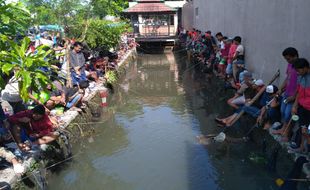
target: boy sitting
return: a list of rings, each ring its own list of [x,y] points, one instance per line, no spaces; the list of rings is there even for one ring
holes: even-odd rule
[[[18,145],[21,150],[26,151],[30,150],[30,147],[24,143],[27,140],[29,140],[35,145],[47,144],[55,140],[59,136],[53,132],[57,126],[54,125],[47,114],[43,105],[38,105],[31,110],[23,111],[13,115],[8,118],[8,121],[11,125],[13,133],[13,136]]]
[[[77,107],[83,106],[82,105],[82,100],[84,96],[85,92],[85,89],[88,88],[89,84],[89,82],[87,81],[82,81],[79,83],[79,87],[76,86],[72,88],[66,88],[65,90],[66,104],[66,108],[75,111],[83,111]]]

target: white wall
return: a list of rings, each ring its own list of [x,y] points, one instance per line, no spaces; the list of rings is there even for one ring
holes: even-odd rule
[[[129,7],[132,7],[138,3],[136,2],[129,2]]]
[[[194,14],[193,9],[193,3],[191,2],[186,3],[183,7],[182,12],[182,26],[187,30],[191,30],[193,27],[194,17],[193,19]]]
[[[273,75],[278,68],[281,70],[281,80],[285,74],[286,63],[281,54],[286,47],[292,46],[298,49],[301,57],[306,57],[310,61],[310,0],[194,0],[192,10],[185,13],[186,9],[183,10],[184,15],[188,20],[183,23],[191,22],[191,17],[186,15],[193,14],[193,10],[197,7],[199,8],[199,13],[198,17],[194,16],[193,27],[197,28],[203,31],[210,30],[216,33],[220,31],[225,35],[231,36],[240,35],[243,39],[243,43],[246,48],[246,62],[247,66],[251,71],[255,72],[255,76],[267,80]]]
[[[186,2],[185,0],[181,0],[179,1],[165,1],[165,4],[171,7],[176,8],[182,8],[183,6]]]

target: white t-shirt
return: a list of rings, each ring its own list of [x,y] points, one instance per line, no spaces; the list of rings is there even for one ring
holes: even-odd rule
[[[240,44],[240,46],[239,44],[236,50],[236,52],[239,52],[239,55],[244,55],[244,49],[243,45]]]
[[[222,40],[219,45],[221,50],[225,49],[225,44]]]
[[[22,101],[21,97],[20,97],[18,81],[14,77],[10,79],[8,83],[2,91],[1,94],[3,100],[10,102],[17,102]]]

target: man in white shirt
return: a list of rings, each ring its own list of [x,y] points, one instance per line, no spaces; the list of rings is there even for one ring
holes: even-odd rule
[[[20,97],[18,80],[13,76],[6,76],[8,77],[8,81],[5,87],[1,92],[2,101],[3,100],[4,100],[8,102],[11,106],[13,110],[14,114],[18,112],[26,110],[26,108],[21,97]],[[9,77],[12,77],[10,80]]]
[[[224,37],[221,32],[220,32],[216,34],[216,36],[218,43],[219,50],[221,50],[225,49],[224,38]]]
[[[235,42],[233,43],[237,45],[237,48],[235,54],[233,58],[233,76],[235,81],[237,81],[238,77],[237,75],[239,68],[244,68],[244,51],[245,53],[244,47],[241,43],[241,39],[242,40],[240,36],[236,36],[233,41]]]

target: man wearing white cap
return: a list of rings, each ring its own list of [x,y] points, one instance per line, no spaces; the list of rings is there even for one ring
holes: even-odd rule
[[[262,122],[263,115],[266,113],[266,124],[268,124],[268,126],[272,123],[279,120],[280,118],[279,102],[274,98],[278,89],[277,87],[273,85],[268,85],[265,92],[261,97],[261,98],[252,104],[252,106],[244,106],[240,109],[239,109],[232,115],[228,117],[223,119],[219,119],[217,118],[216,120],[219,124],[219,126],[231,126],[231,122],[236,118],[239,112],[243,110],[246,114],[247,113],[258,120],[258,122]],[[264,128],[267,128],[265,124]],[[267,106],[268,104],[268,109],[266,108]]]

